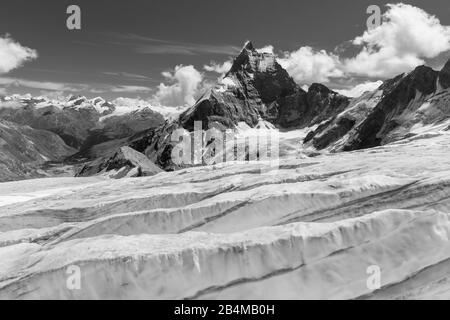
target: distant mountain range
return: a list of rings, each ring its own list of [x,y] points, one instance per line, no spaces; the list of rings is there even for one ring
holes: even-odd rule
[[[141,131],[161,125],[165,120],[161,114],[153,110],[148,106],[138,106],[125,110],[99,97],[92,99],[88,99],[83,96],[71,96],[61,100],[53,100],[42,97],[14,96],[0,97],[0,116],[3,130],[0,131],[1,169],[0,176],[2,180],[39,176],[32,170],[25,174],[25,168],[35,167],[48,161],[61,161],[66,160],[71,163],[96,159],[98,149],[101,154],[108,150],[98,146],[108,142],[116,147],[115,141],[120,145],[121,139],[128,138]],[[23,141],[28,141],[30,138],[33,144],[28,143],[26,147]],[[31,151],[35,156],[29,156]]]

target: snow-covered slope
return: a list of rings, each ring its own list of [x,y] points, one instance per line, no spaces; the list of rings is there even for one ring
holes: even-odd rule
[[[431,135],[424,135],[366,150],[314,156],[289,155],[280,160],[278,169],[263,163],[228,163],[160,173],[150,177],[106,181],[102,178],[72,178],[70,188],[58,188],[58,179],[14,182],[0,185],[0,196],[0,298],[152,298],[232,299],[275,298],[303,299],[316,298],[450,298],[448,262],[450,258],[450,135],[444,131]],[[81,272],[81,290],[70,290],[67,285],[71,266],[77,266]],[[381,289],[366,285],[370,276],[367,272],[373,265],[381,270]]]

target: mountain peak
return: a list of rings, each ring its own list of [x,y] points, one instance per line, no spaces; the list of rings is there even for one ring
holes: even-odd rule
[[[415,89],[422,93],[426,95],[436,91],[436,86],[438,75],[439,73],[430,67],[423,65],[417,67],[405,77],[404,82],[405,87],[401,86],[400,88],[403,93],[409,93],[408,96],[413,97],[415,94]]]
[[[312,83],[308,89],[309,94],[310,93],[314,92],[315,93],[326,94],[333,93],[333,91],[329,89],[329,88],[322,84],[318,83]]]
[[[249,40],[247,41],[246,41],[243,47],[243,49],[249,50],[250,51],[254,51],[255,49],[252,43],[253,42]]]
[[[244,45],[241,51],[237,57],[233,60],[233,62],[232,66],[225,76],[226,77],[242,69],[247,69],[249,70],[253,68],[253,64],[251,62],[256,60],[254,59],[258,57],[258,52],[255,50],[253,45],[251,41],[247,41]]]

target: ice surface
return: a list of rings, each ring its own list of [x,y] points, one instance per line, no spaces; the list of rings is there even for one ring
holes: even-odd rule
[[[285,152],[278,168],[266,163],[227,163],[160,173],[151,177],[112,180],[101,178],[69,178],[28,180],[0,184],[0,298],[125,299],[307,299],[450,298],[450,157],[450,135],[444,130],[427,131],[422,134],[380,147],[352,152],[329,154],[325,153],[310,157]],[[81,272],[81,289],[68,289],[68,267],[77,265]],[[369,266],[378,266],[381,271],[381,289],[367,286]],[[300,143],[302,132],[280,134],[282,149]]]

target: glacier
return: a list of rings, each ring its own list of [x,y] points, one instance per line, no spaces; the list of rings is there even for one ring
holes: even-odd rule
[[[448,299],[450,295],[450,158],[450,133],[439,127],[426,130],[415,136],[370,149],[338,153],[321,152],[311,156],[306,149],[297,148],[298,152],[285,152],[276,168],[265,162],[232,162],[159,173],[153,176],[112,180],[102,176],[75,178],[51,178],[0,183],[0,299],[386,299]],[[300,144],[302,132],[280,134],[283,150]],[[70,266],[78,266],[82,276],[79,290],[67,287]],[[368,286],[370,266],[377,266],[380,271],[380,288]]]

